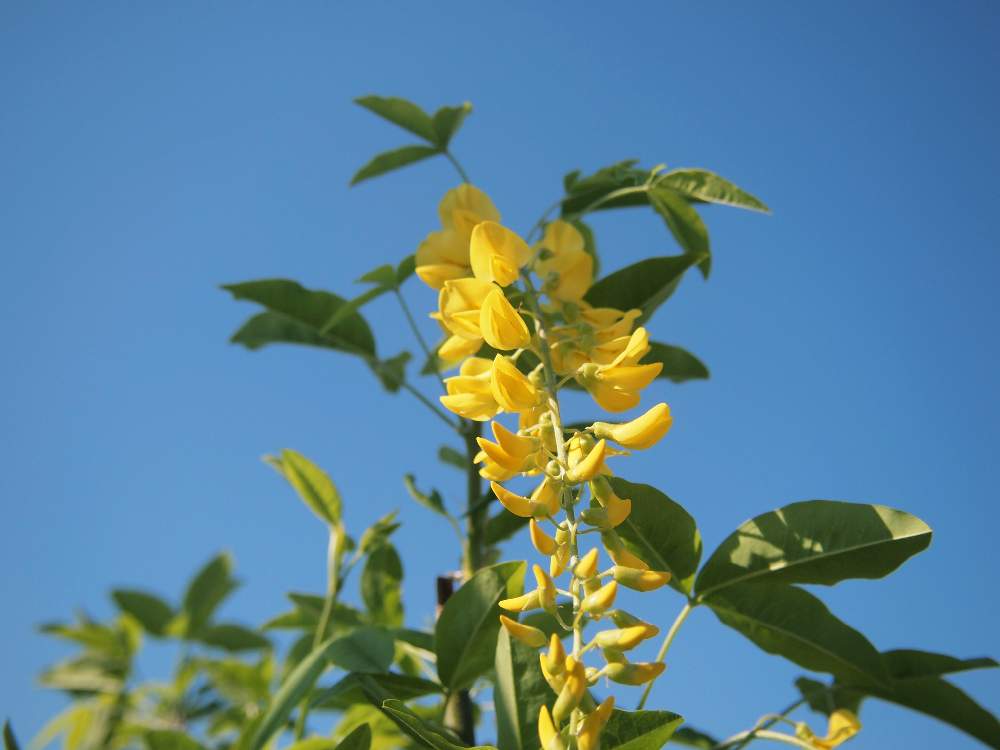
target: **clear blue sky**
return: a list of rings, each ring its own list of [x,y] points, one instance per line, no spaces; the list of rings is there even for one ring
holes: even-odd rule
[[[217,550],[232,550],[245,583],[226,612],[255,624],[284,607],[283,591],[322,588],[324,532],[258,457],[286,446],[326,465],[343,490],[348,523],[357,531],[395,506],[402,509],[408,620],[421,625],[433,615],[433,576],[456,565],[448,528],[406,498],[399,476],[410,470],[457,502],[462,479],[433,459],[447,432],[405,396],[385,397],[363,366],[339,355],[283,347],[252,353],[227,344],[227,337],[252,310],[217,290],[219,283],[279,275],[353,295],[352,278],[408,253],[435,224],[436,200],[457,181],[445,162],[430,162],[349,190],[348,177],[372,154],[408,139],[350,103],[364,93],[400,94],[429,106],[470,99],[476,108],[454,148],[512,226],[524,230],[556,196],[563,173],[627,158],[713,168],[763,197],[775,210],[771,218],[719,208],[705,211],[717,257],[710,282],[691,276],[651,325],[657,338],[689,347],[710,365],[711,381],[652,389],[673,406],[677,426],[658,449],[628,462],[627,477],[658,485],[692,510],[710,549],[744,518],[793,500],[817,497],[884,502],[918,513],[936,529],[933,546],[885,582],[851,582],[821,593],[834,610],[883,648],[910,646],[967,656],[1000,655],[995,515],[1000,437],[997,223],[1000,115],[1000,6],[987,3],[636,3],[516,3],[493,7],[463,3],[5,3],[0,10],[0,245],[3,256],[3,365],[0,369],[0,493],[3,509],[0,709],[29,737],[63,701],[32,686],[33,674],[65,652],[32,629],[81,605],[105,615],[110,585],[144,586],[175,597],[192,569]],[[796,667],[758,650],[699,610],[681,633],[652,702],[725,735],[790,702]],[[966,748],[977,744],[930,719],[872,702],[855,748]],[[624,213],[594,221],[606,269],[675,250],[653,215]],[[368,310],[384,352],[412,346],[389,299]],[[974,673],[955,680],[993,710],[1000,710],[1000,673]],[[412,281],[406,296],[421,310],[434,305],[431,292]],[[652,616],[669,623],[680,603],[666,594]]]

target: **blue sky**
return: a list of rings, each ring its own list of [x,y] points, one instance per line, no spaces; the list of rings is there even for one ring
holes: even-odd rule
[[[457,181],[445,162],[428,162],[349,190],[348,178],[372,153],[407,142],[407,136],[350,103],[365,93],[402,94],[429,107],[470,99],[476,107],[454,149],[512,227],[525,230],[559,194],[562,174],[627,158],[714,169],[756,193],[775,209],[770,217],[717,208],[704,210],[716,253],[710,282],[692,276],[650,325],[655,337],[696,351],[713,371],[708,382],[651,389],[674,408],[675,429],[655,451],[628,461],[627,477],[662,487],[695,514],[709,550],[746,517],[794,500],[816,497],[882,502],[916,512],[936,529],[933,546],[884,582],[850,582],[821,593],[836,613],[884,648],[911,646],[965,656],[1000,655],[995,524],[999,431],[997,316],[1000,14],[994,2],[957,3],[638,3],[608,11],[607,4],[317,3],[9,3],[0,8],[0,240],[6,281],[0,307],[5,332],[0,384],[0,492],[4,519],[1,707],[28,737],[63,701],[33,687],[33,674],[65,652],[32,629],[79,606],[105,615],[110,585],[142,586],[176,597],[190,572],[218,549],[232,550],[245,584],[228,605],[229,616],[257,624],[284,607],[283,591],[321,589],[325,546],[322,529],[258,457],[286,446],[299,449],[329,469],[345,496],[347,522],[357,531],[396,506],[402,510],[408,620],[422,625],[433,615],[433,576],[456,565],[449,529],[405,497],[400,477],[409,470],[457,504],[462,478],[433,458],[447,431],[410,399],[385,396],[362,365],[338,355],[284,347],[250,353],[225,342],[251,309],[217,290],[220,283],[279,275],[351,296],[362,272],[405,256],[436,223],[436,200]],[[724,736],[791,701],[796,667],[760,651],[699,610],[682,630],[652,701]],[[854,747],[965,748],[977,743],[935,721],[873,702]],[[653,215],[623,212],[594,220],[605,269],[676,251]],[[367,312],[384,352],[413,346],[390,299]],[[995,712],[1000,708],[1000,673],[974,673],[955,680]],[[667,624],[681,604],[667,593],[645,614]],[[430,310],[434,295],[413,281],[405,292],[415,309]],[[521,542],[510,545],[509,559],[530,554]]]

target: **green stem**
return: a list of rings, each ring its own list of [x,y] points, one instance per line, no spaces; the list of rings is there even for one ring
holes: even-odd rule
[[[405,380],[400,383],[401,387],[410,393],[448,425],[452,429],[461,432],[461,426],[453,421],[451,417],[432,402],[411,384]]]
[[[808,750],[814,750],[814,746],[807,743],[793,736],[778,732],[772,732],[761,728],[740,733],[725,740],[714,747],[713,750],[719,750],[732,747],[732,750],[736,750],[736,747],[742,747],[748,742],[756,738],[765,739],[790,745]]]
[[[490,504],[483,502],[483,494],[482,481],[474,458],[480,451],[477,439],[481,434],[481,423],[470,420],[463,420],[462,432],[465,439],[467,464],[466,475],[466,533],[462,558],[462,569],[464,578],[468,580],[477,570],[483,566],[485,550],[485,530]]]
[[[680,612],[671,626],[657,655],[655,662],[659,663],[664,661],[668,651],[681,626],[686,620],[695,605],[688,601]],[[656,678],[648,682],[637,706],[637,710],[642,710],[647,701]]]
[[[734,745],[732,750],[739,750],[747,745],[763,731],[768,729],[775,724],[787,718],[788,715],[806,702],[806,698],[804,697],[795,701],[778,714],[772,716],[765,721],[760,723],[752,729],[742,734],[727,741]],[[724,747],[726,743],[721,743],[718,747]],[[738,745],[733,743],[738,741]]]
[[[398,287],[393,290],[410,328],[423,352],[428,361],[432,361],[435,356],[421,333],[413,315],[401,292]],[[444,389],[444,382],[440,372],[435,367],[435,374]]]
[[[341,528],[335,528],[331,526],[329,532],[327,563],[327,587],[322,612],[313,639],[312,648],[314,652],[322,643],[325,637],[339,591],[339,573],[338,569],[343,532]],[[301,702],[294,730],[294,737],[296,742],[302,739],[305,731],[306,721],[313,692],[310,688]]]
[[[442,152],[455,168],[464,183],[471,183],[467,174],[461,165],[449,150],[446,149]]]

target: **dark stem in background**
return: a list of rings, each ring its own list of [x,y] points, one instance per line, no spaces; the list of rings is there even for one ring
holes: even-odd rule
[[[446,728],[450,729],[464,742],[469,745],[475,745],[475,723],[473,705],[471,698],[467,690],[460,690],[447,696],[445,706],[443,722]],[[439,615],[445,603],[454,591],[456,576],[438,576],[437,581],[437,611]]]

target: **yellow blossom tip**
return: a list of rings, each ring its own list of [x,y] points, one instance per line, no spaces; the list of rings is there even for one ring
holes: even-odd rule
[[[556,541],[543,530],[536,520],[533,517],[529,522],[529,532],[532,543],[536,550],[542,555],[551,556],[555,554],[558,548]]]
[[[663,586],[670,580],[671,576],[669,572],[639,569],[616,565],[613,569],[613,578],[623,585],[634,590],[645,592],[652,591]]]
[[[525,644],[533,648],[542,648],[546,643],[546,636],[541,630],[519,622],[501,614],[500,619],[503,626],[512,637]]]

